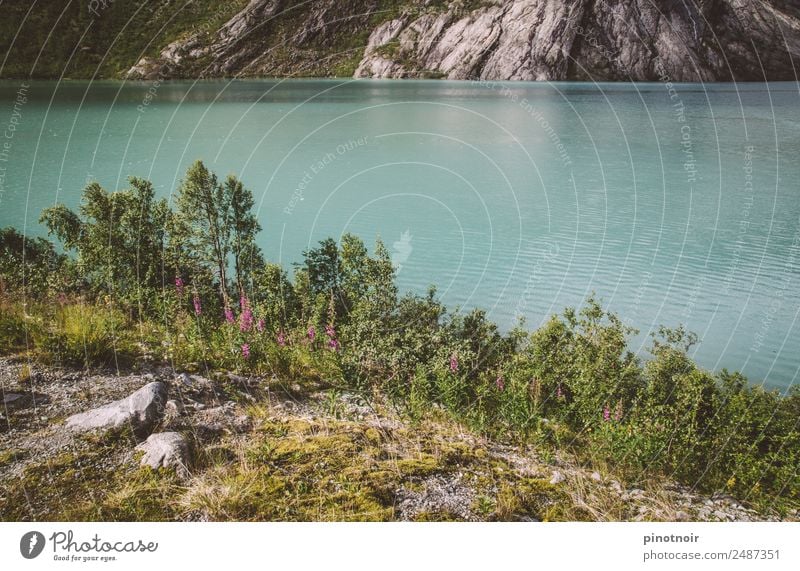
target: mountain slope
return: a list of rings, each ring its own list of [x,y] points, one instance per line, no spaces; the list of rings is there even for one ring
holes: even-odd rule
[[[796,80],[795,60],[800,56],[800,7],[790,0],[259,0],[228,2],[221,6],[207,0],[182,0],[115,2],[58,0],[44,4],[12,3],[2,24],[4,61],[0,77],[71,77],[119,77],[142,78],[267,76],[445,77],[450,79],[523,80],[617,80],[736,81]]]

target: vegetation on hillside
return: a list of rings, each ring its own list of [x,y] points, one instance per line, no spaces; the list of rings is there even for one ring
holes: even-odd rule
[[[0,346],[4,353],[23,352],[49,363],[85,366],[120,366],[144,359],[167,362],[177,371],[229,371],[287,379],[315,381],[362,395],[365,400],[383,399],[413,423],[441,413],[494,440],[532,444],[544,454],[567,449],[587,464],[610,470],[632,483],[665,476],[702,491],[722,491],[755,505],[787,508],[800,502],[800,390],[782,394],[751,384],[739,373],[703,371],[686,354],[697,338],[681,328],[663,329],[652,339],[652,359],[642,363],[626,349],[631,330],[592,297],[578,310],[568,309],[532,333],[518,327],[503,335],[481,310],[454,313],[441,305],[433,288],[425,295],[398,293],[389,253],[379,239],[371,251],[356,235],[320,241],[292,271],[265,260],[255,241],[259,225],[252,212],[253,196],[235,176],[221,181],[199,161],[188,170],[173,205],[155,197],[151,183],[132,177],[128,189],[110,193],[95,183],[87,185],[78,213],[58,204],[42,212],[41,220],[66,251],[62,255],[49,241],[26,239],[11,228],[0,231]]]

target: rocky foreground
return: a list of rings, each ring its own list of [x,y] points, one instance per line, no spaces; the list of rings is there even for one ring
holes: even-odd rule
[[[503,445],[476,436],[434,412],[429,419],[411,424],[383,405],[317,383],[288,385],[269,379],[223,374],[196,375],[159,368],[134,374],[56,370],[7,359],[0,362],[0,520],[150,520],[448,520],[471,521],[605,520],[736,521],[798,519],[798,514],[757,513],[726,496],[705,497],[668,482],[650,482],[641,487],[626,486],[611,474],[585,469],[566,456],[552,455],[530,447]]]

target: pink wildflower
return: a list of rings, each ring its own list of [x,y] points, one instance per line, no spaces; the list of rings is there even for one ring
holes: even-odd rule
[[[333,339],[336,338],[336,332],[333,326],[331,325],[326,325],[326,334],[329,338]]]
[[[623,416],[623,407],[622,400],[620,399],[617,404],[613,417],[615,422],[620,422]]]
[[[244,359],[249,359],[250,355],[250,347],[248,343],[244,343],[241,347],[242,354]]]
[[[256,324],[256,328],[259,332],[263,332],[265,328],[265,322],[263,318],[259,318]]]
[[[281,329],[277,337],[277,342],[280,347],[285,347],[286,345],[286,338],[284,333]]]
[[[253,324],[253,315],[251,309],[246,305],[240,316],[240,329],[242,332],[251,331]]]
[[[200,316],[202,313],[202,308],[200,299],[198,294],[196,292],[193,297],[193,299],[194,311],[196,316]]]
[[[175,281],[175,285],[176,291],[178,296],[182,296],[184,292],[184,283],[181,277],[180,276],[176,276]]]
[[[563,393],[561,385],[560,384],[557,386],[557,390],[556,394],[557,398],[561,398],[563,397]]]
[[[316,335],[316,331],[313,325],[308,328],[307,334],[308,338],[312,343],[315,339]]]
[[[455,373],[458,371],[459,365],[458,359],[455,353],[453,353],[450,357],[449,364],[450,372]]]
[[[606,422],[610,420],[610,410],[607,404],[606,404],[603,409],[603,420],[606,421]]]
[[[505,386],[504,379],[502,375],[502,374],[497,377],[495,383],[498,391],[503,391]]]
[[[224,314],[226,322],[230,323],[234,323],[235,319],[232,310],[228,307],[226,306],[224,310]]]
[[[338,350],[340,345],[339,344],[338,340],[334,339],[330,339],[328,343],[329,348],[334,351]]]

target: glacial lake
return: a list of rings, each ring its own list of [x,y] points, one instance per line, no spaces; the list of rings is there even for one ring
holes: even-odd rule
[[[482,307],[506,330],[522,315],[531,329],[567,306],[579,306],[591,292],[641,333],[631,339],[631,349],[646,359],[650,331],[683,323],[702,338],[692,355],[706,368],[741,370],[754,382],[785,389],[796,381],[800,365],[800,99],[797,84],[618,84],[349,80],[250,80],[186,82],[0,82],[0,227],[10,225],[35,236],[46,233],[37,221],[41,209],[60,201],[74,208],[87,181],[96,180],[109,189],[123,188],[129,175],[149,178],[162,196],[171,195],[189,164],[199,158],[219,174],[236,173],[254,193],[263,230],[259,241],[268,257],[288,267],[319,239],[352,231],[371,245],[379,235],[392,253],[402,290],[423,292],[434,283],[447,306]]]

